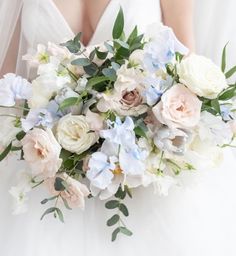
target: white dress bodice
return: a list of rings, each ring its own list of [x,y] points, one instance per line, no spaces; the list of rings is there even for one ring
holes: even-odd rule
[[[46,44],[49,41],[56,43],[61,43],[66,39],[70,39],[74,37],[74,34],[67,22],[57,7],[53,0],[25,0],[24,3],[22,15],[22,27],[24,36],[30,47],[40,43]],[[123,8],[125,19],[125,33],[128,35],[137,24],[140,32],[144,32],[147,25],[156,22],[160,22],[161,16],[160,4],[159,0],[110,0],[110,2],[107,6],[98,23],[95,31],[89,43],[91,45],[98,44],[104,41],[111,39],[113,25],[119,10],[120,6]]]

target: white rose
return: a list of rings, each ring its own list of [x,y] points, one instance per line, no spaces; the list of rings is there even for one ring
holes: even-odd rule
[[[142,67],[144,56],[144,51],[140,49],[139,49],[137,50],[136,50],[131,54],[129,58],[129,62],[134,65],[141,65]]]
[[[225,76],[217,65],[214,64],[211,60],[204,57],[205,56],[201,56],[194,54],[192,54],[186,58],[179,64],[178,69],[178,74],[180,78],[180,82],[186,85],[191,91],[195,93],[199,96],[208,98],[213,99],[217,97],[220,92],[228,86],[226,80]]]
[[[92,145],[96,143],[99,137],[96,133],[90,131],[90,127],[87,121],[86,122],[86,117],[81,115],[73,115],[69,114],[60,119],[60,120],[57,127],[57,137],[59,142],[63,148],[71,152],[78,154],[80,154],[89,149]]]

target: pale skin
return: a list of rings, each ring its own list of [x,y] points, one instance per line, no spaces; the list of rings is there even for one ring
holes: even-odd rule
[[[88,44],[95,30],[99,20],[103,13],[105,9],[111,0],[66,0],[53,0],[59,10],[65,18],[74,33],[83,32],[83,36],[82,40],[85,45]],[[172,27],[176,35],[180,41],[184,44],[192,51],[194,50],[193,21],[192,23],[193,13],[193,0],[161,0],[162,18],[164,24]],[[0,72],[0,78],[4,74],[10,72],[14,72],[15,68],[15,61],[13,61],[17,59],[17,32],[16,30],[14,42],[10,47],[6,60]]]

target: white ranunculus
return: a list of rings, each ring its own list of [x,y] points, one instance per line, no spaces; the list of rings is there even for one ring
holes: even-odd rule
[[[161,175],[157,176],[156,182],[154,184],[155,192],[159,194],[161,196],[168,196],[169,190],[172,186],[177,185],[177,181],[172,177],[167,175],[165,176],[159,176]]]
[[[191,55],[187,57],[179,64],[178,69],[178,74],[180,78],[180,82],[187,86],[190,90],[199,96],[207,98],[212,99],[216,98],[221,91],[227,87],[227,84],[225,76],[217,65],[216,65],[209,59],[203,56],[200,56],[195,54],[191,54]]]
[[[92,145],[96,143],[99,137],[98,136],[95,132],[90,132],[90,127],[87,121],[86,122],[86,117],[81,115],[73,115],[69,114],[60,119],[60,120],[57,127],[57,137],[59,142],[63,148],[71,152],[78,154],[80,154],[89,149]]]

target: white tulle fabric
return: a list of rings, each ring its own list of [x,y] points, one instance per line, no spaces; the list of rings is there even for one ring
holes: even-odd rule
[[[178,177],[181,185],[171,190],[169,197],[160,197],[153,194],[153,188],[133,190],[133,200],[127,199],[131,216],[127,220],[127,224],[134,234],[131,238],[121,237],[114,243],[110,242],[111,229],[106,227],[105,223],[112,213],[106,210],[103,202],[93,199],[88,200],[85,211],[77,210],[73,212],[66,211],[65,217],[66,223],[62,224],[50,217],[41,222],[39,219],[45,208],[38,202],[48,196],[46,191],[38,189],[31,194],[29,211],[26,215],[16,216],[11,216],[11,200],[8,190],[16,181],[16,172],[27,167],[12,157],[0,165],[0,255],[9,256],[19,255],[24,256],[92,256],[96,255],[111,256],[125,255],[138,256],[146,255],[151,256],[207,256],[211,255],[218,256],[235,256],[236,252],[234,244],[236,235],[235,215],[236,211],[236,173],[234,169],[235,160],[232,155],[230,150],[225,150],[225,160],[221,168],[214,170],[202,170],[195,174],[186,173]],[[34,0],[26,0],[22,13],[22,29],[25,43],[29,41],[28,47],[34,46],[38,43],[46,43],[47,41],[60,42],[73,36],[73,33],[57,8],[50,0],[40,0],[40,5],[35,9]],[[90,44],[95,44],[109,39],[111,35],[112,25],[120,5],[123,7],[126,19],[126,32],[131,31],[136,23],[143,32],[149,23],[161,21],[161,14],[158,0],[111,0],[98,25]],[[35,16],[39,20],[35,29]],[[32,41],[32,33],[35,37]]]

